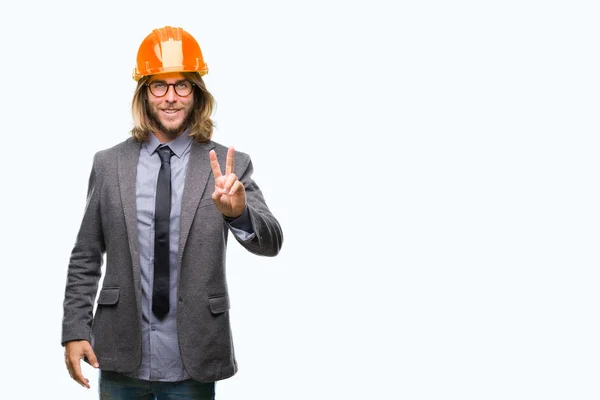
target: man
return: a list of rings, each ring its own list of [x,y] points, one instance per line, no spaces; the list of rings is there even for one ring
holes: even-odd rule
[[[183,29],[167,26],[153,31],[139,46],[134,77],[138,82],[132,104],[133,124],[132,137],[114,147],[95,153],[84,215],[69,262],[65,294],[62,339],[68,371],[74,380],[89,389],[89,381],[81,374],[80,359],[99,369],[99,398],[190,399],[214,399],[214,382],[234,375],[237,371],[229,320],[229,302],[225,270],[226,245],[229,230],[242,246],[253,254],[275,257],[281,249],[283,237],[280,225],[267,206],[261,191],[252,178],[253,167],[249,156],[212,141],[213,122],[210,118],[215,101],[201,79],[208,71],[197,41]],[[95,314],[93,310],[105,254],[106,263]]]

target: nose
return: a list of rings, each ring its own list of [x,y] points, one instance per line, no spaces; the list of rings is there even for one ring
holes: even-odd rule
[[[176,101],[177,95],[175,91],[174,85],[169,85],[166,93],[165,96],[166,101],[171,102],[172,102]]]

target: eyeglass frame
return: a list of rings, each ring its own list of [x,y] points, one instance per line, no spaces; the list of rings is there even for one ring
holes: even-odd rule
[[[190,81],[186,79],[181,79],[183,80],[179,80],[174,83],[167,83],[166,81],[162,80],[155,80],[151,82],[149,82],[145,84],[152,95],[159,98],[162,97],[166,96],[169,91],[171,85],[172,86],[173,86],[174,91],[177,96],[182,97],[186,97],[190,96],[193,92],[194,91],[193,89],[195,85],[195,83]],[[165,92],[163,95],[159,96],[154,93],[151,88],[151,84],[156,83],[156,82],[160,82],[164,83],[167,87]],[[180,95],[176,88],[177,83],[178,84],[182,82],[187,82],[191,85],[190,88],[191,88],[190,92],[186,95]]]

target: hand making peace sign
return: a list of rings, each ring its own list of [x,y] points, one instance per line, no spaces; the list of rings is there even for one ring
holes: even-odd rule
[[[215,151],[211,150],[209,153],[210,161],[215,183],[215,189],[212,195],[212,199],[218,211],[227,217],[234,218],[241,216],[245,208],[246,200],[245,188],[234,172],[234,147],[229,147],[227,152],[225,176],[222,174]]]

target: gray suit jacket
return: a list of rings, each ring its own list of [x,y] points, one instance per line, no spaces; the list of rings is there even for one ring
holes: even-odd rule
[[[87,201],[83,218],[70,259],[65,290],[62,342],[84,339],[91,341],[101,369],[123,372],[133,372],[141,363],[141,290],[136,208],[136,174],[141,144],[131,138],[119,144],[95,154],[89,182]],[[178,338],[183,363],[190,375],[198,381],[214,381],[230,377],[237,372],[228,311],[230,306],[226,277],[226,248],[228,236],[228,227],[222,215],[216,209],[211,199],[214,183],[208,152],[214,148],[224,173],[227,148],[213,141],[202,144],[193,141],[186,174],[180,222],[180,236],[178,260],[179,294],[177,309]],[[235,152],[235,173],[245,186],[248,207],[254,234],[244,241],[237,239],[242,246],[252,253],[264,256],[276,256],[281,248],[283,239],[281,227],[268,208],[259,187],[251,178],[253,167],[249,156],[241,152]],[[97,310],[93,314],[93,306],[97,293],[104,253],[106,260],[103,283],[97,301]]]

